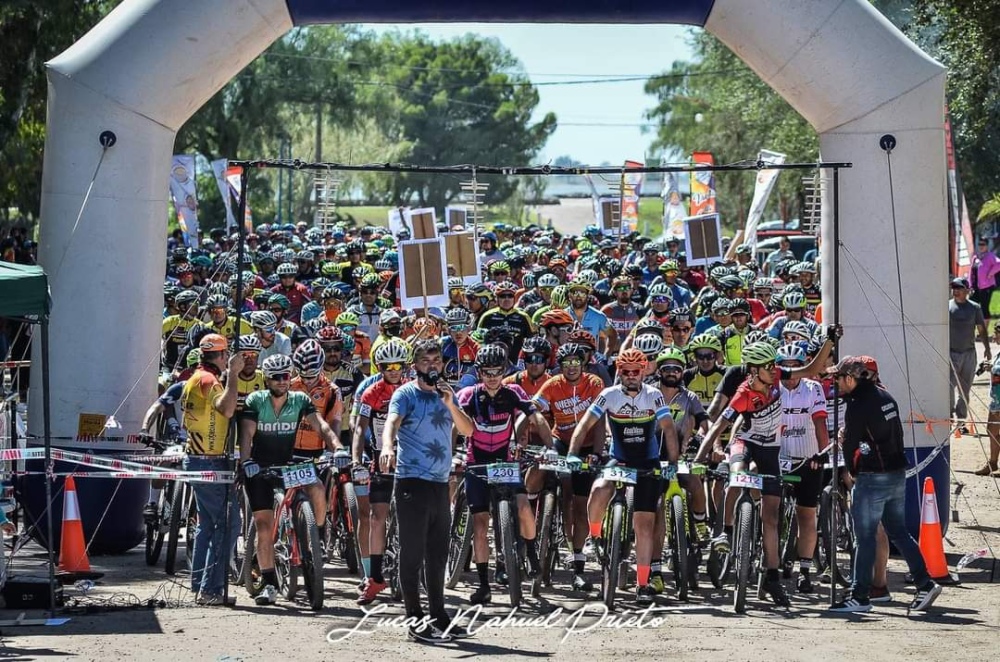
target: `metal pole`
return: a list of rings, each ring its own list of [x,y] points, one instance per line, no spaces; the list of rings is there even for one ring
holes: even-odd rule
[[[233,332],[232,353],[239,352],[239,338],[242,319],[243,287],[243,271],[242,266],[244,254],[246,230],[245,220],[247,201],[249,166],[243,165],[241,169],[240,194],[238,205],[238,216],[237,231],[238,235],[237,256],[237,276],[235,297],[236,313],[236,321]],[[234,484],[228,487],[225,501],[224,528],[224,540],[222,560],[225,564],[223,604],[228,604],[230,559],[234,542],[231,538],[231,500],[234,496]],[[235,416],[230,420],[225,456],[231,460],[231,470],[235,476],[237,469],[234,457],[237,430]],[[227,379],[239,379],[238,375],[228,374]]]
[[[43,421],[45,476],[46,519],[47,535],[48,575],[49,582],[50,615],[54,616],[56,608],[54,542],[53,523],[53,507],[52,484],[54,478],[51,474],[51,422],[50,399],[49,344],[48,316],[44,315],[41,322],[42,366],[42,391]]]
[[[832,466],[830,516],[828,559],[831,573],[830,592],[830,606],[837,602],[837,586],[835,565],[836,559],[838,530],[837,511],[834,506],[839,494],[839,467],[840,449],[838,445],[841,426],[839,414],[840,409],[838,380],[834,377],[833,392],[834,403],[833,420],[833,445],[830,457]],[[839,227],[839,168],[833,168],[832,195],[833,255],[832,275],[833,279],[833,298],[831,316],[833,324],[840,324],[840,307],[839,256],[840,250]],[[839,360],[838,349],[835,343],[834,350],[834,359]]]

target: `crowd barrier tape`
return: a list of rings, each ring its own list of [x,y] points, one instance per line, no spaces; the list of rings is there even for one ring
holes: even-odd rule
[[[111,471],[64,474],[69,475],[90,477],[173,480],[199,482],[233,483],[234,479],[234,472],[206,471],[179,471],[131,461],[58,449],[50,449],[51,459],[86,466],[107,469]],[[0,450],[0,461],[37,460],[45,460],[45,449],[36,447],[23,449],[14,448]],[[46,472],[20,472],[41,474]],[[171,460],[176,461],[175,455]]]
[[[170,480],[174,481],[208,483],[234,483],[234,474],[230,472],[204,471],[150,472],[125,471],[115,472],[58,472],[54,473],[40,472],[15,472],[0,472],[9,475],[17,476],[30,475],[44,475],[56,477],[93,478]]]
[[[141,435],[137,434],[130,434],[132,435],[118,436],[86,435],[64,436],[49,436],[48,439],[54,441],[73,441],[96,442],[125,442],[131,444],[141,444]],[[31,440],[42,441],[45,439],[44,435],[29,434],[25,436]]]

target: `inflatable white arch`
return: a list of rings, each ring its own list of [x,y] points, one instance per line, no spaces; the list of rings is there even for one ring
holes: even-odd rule
[[[909,362],[914,411],[938,419],[949,418],[948,367],[943,351],[948,346],[945,158],[943,126],[945,70],[909,41],[864,0],[660,0],[656,2],[596,0],[509,0],[497,3],[474,0],[376,0],[370,4],[336,0],[126,0],[88,34],[48,64],[49,100],[41,211],[40,263],[49,271],[54,305],[51,321],[52,430],[55,436],[74,437],[80,413],[114,413],[124,432],[135,432],[155,390],[166,238],[167,178],[176,132],[195,111],[268,46],[297,24],[344,22],[483,21],[681,23],[702,26],[720,38],[818,130],[823,160],[854,163],[840,178],[840,237],[848,252],[841,252],[840,317],[847,330],[842,351],[868,353],[879,358],[882,376],[909,416],[904,365]],[[888,132],[897,138],[892,160],[900,265],[894,259],[892,212],[885,153],[879,148],[879,137]],[[117,134],[117,144],[108,150],[77,228],[75,222],[102,150],[98,137],[106,129]],[[936,441],[917,425],[917,456],[927,453]],[[899,310],[897,270],[903,277],[903,303],[908,319],[906,342]],[[928,470],[946,485],[948,473],[938,458]],[[830,274],[834,245],[827,240],[822,251],[826,271]],[[40,408],[32,409],[30,430],[37,435],[41,429]],[[40,401],[37,367],[32,382],[32,401]],[[949,490],[936,489],[945,513]],[[826,278],[824,297],[830,302],[834,283]],[[824,218],[824,237],[832,237],[831,219]]]

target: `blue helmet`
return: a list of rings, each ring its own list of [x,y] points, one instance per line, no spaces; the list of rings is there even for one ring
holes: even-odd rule
[[[787,361],[796,361],[804,364],[807,360],[807,355],[805,350],[799,343],[787,343],[778,348],[777,353],[777,361],[779,364]]]

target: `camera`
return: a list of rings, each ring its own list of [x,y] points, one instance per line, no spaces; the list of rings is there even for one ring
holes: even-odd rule
[[[975,375],[977,376],[981,375],[991,369],[991,362],[987,360],[983,360],[978,366],[976,370]]]

